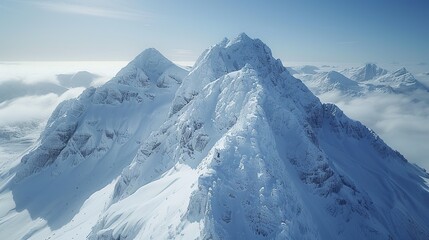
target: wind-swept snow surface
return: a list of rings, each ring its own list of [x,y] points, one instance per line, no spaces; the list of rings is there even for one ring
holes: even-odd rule
[[[17,166],[9,171],[2,180],[0,234],[2,238],[59,239],[83,238],[94,239],[429,239],[429,192],[425,181],[429,176],[425,171],[408,163],[401,154],[391,149],[373,132],[360,123],[350,119],[335,105],[321,103],[300,80],[292,77],[280,61],[273,58],[270,49],[259,40],[241,34],[233,40],[226,39],[205,51],[189,72],[179,68],[153,49],[146,50],[102,87],[88,89],[77,99],[65,102],[55,111],[39,141]],[[360,87],[339,73],[333,72],[324,76],[323,82]],[[16,224],[26,227],[16,229]]]

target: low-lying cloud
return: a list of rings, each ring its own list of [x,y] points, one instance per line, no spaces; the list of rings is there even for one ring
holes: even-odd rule
[[[95,79],[98,84],[103,83],[109,80],[123,67],[127,64],[127,62],[121,61],[79,61],[75,62],[0,62],[0,84],[3,82],[14,81],[18,80],[26,84],[31,84],[43,82],[47,82],[56,84],[60,84],[57,75],[73,75],[81,71],[85,71],[97,75],[97,79]]]
[[[429,159],[427,151],[429,140],[429,94],[426,92],[415,92],[409,96],[401,94],[383,94],[381,93],[358,97],[351,97],[343,96],[335,92],[331,92],[320,95],[319,98],[324,102],[336,103],[350,118],[360,121],[365,125],[372,129],[390,146],[401,153],[411,162],[416,163],[420,166],[429,170]]]
[[[50,114],[59,102],[73,97],[77,97],[84,89],[90,85],[95,86],[102,84],[110,79],[125,65],[124,62],[11,62],[7,63],[3,62],[0,66],[0,125],[5,124],[11,124],[14,122],[21,122],[30,121],[36,119],[42,120],[48,118]]]
[[[121,67],[125,65],[123,62],[4,62],[0,64],[0,128],[5,125],[20,124],[24,122],[41,121],[46,120],[57,105],[63,100],[76,97],[87,87],[100,85],[112,78]]]
[[[20,80],[8,80],[10,81],[0,82],[0,103],[8,100],[15,99],[20,97],[38,95],[46,95],[44,94],[54,93],[59,95],[67,91],[67,88],[50,82],[38,82],[29,84],[24,82]]]
[[[54,93],[49,93],[44,95],[36,96],[26,96],[22,97],[6,102],[0,103],[0,125],[11,125],[20,123],[25,122],[39,121],[43,121],[47,119],[58,104],[63,101],[72,98],[76,97],[86,88],[74,88],[68,90],[62,94],[58,95]]]
[[[102,84],[112,78],[127,63],[121,62],[0,62],[0,161],[16,158],[35,141],[36,141],[45,123],[58,104],[64,100],[76,97],[88,86],[97,86]]]

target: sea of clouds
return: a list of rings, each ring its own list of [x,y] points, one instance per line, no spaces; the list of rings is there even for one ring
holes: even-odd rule
[[[403,154],[407,160],[429,170],[429,156],[428,152],[429,136],[429,92],[421,91],[416,91],[406,94],[401,94],[371,93],[356,97],[344,95],[336,91],[331,91],[317,96],[323,102],[334,103],[342,109],[346,115],[355,120],[359,121],[376,132],[389,146]],[[319,63],[291,63],[293,69],[301,69],[305,66],[314,66],[319,71],[327,71],[334,70],[339,72],[346,68],[355,67],[359,67],[359,64]],[[429,88],[429,64],[420,63],[418,64],[407,64],[405,66],[414,76],[419,81]],[[392,72],[404,66],[393,62],[392,64],[379,64],[379,66]]]
[[[429,93],[425,92],[417,92],[411,96],[400,94],[370,94],[366,96],[355,98],[342,96],[334,92],[330,92],[318,96],[322,102],[329,102],[337,105],[351,118],[359,121],[375,131],[388,145],[402,154],[411,162],[416,163],[429,171],[429,157],[428,153],[429,133]]]
[[[44,127],[48,118],[57,105],[61,102],[68,99],[77,97],[87,86],[99,86],[113,77],[122,67],[126,65],[126,62],[0,62],[0,161],[5,161],[11,159],[16,158],[36,141]],[[70,85],[66,80],[73,81],[78,84]],[[76,73],[85,73],[80,75]],[[83,77],[86,79],[78,79]]]

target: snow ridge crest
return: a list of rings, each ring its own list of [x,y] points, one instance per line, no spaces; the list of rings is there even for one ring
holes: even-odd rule
[[[184,79],[183,83],[179,88],[174,100],[170,115],[175,114],[187,104],[208,84],[224,75],[241,69],[248,64],[257,71],[260,76],[277,75],[290,75],[279,59],[275,59],[272,55],[270,48],[258,39],[252,39],[243,33],[231,40],[225,39],[221,42],[209,48],[200,55],[189,75]]]
[[[33,219],[46,219],[49,226],[64,214],[68,221],[59,227],[70,225],[83,210],[94,209],[95,204],[106,203],[104,208],[99,207],[85,235],[89,239],[270,239],[428,239],[429,210],[427,204],[429,193],[422,190],[427,187],[422,179],[428,175],[406,161],[401,155],[390,148],[373,132],[358,122],[351,120],[335,105],[321,103],[301,81],[291,76],[279,60],[273,57],[270,49],[261,41],[241,34],[232,40],[227,39],[205,50],[189,73],[178,67],[154,49],[145,50],[102,87],[87,89],[78,99],[61,104],[50,119],[47,129],[37,145],[22,161],[17,176],[39,181],[31,181],[35,192],[45,190],[44,182],[53,183],[60,189],[67,186],[70,191],[55,190],[50,196],[29,196],[21,187],[26,181],[17,182],[12,190],[20,209],[27,208]],[[50,203],[45,206],[63,206],[61,200],[75,199],[77,190],[84,193],[71,209],[32,209],[35,203]],[[326,82],[349,83],[340,73],[332,72],[324,76]],[[376,66],[366,66],[368,73],[381,73]],[[28,235],[45,233],[36,230]],[[398,230],[397,226],[403,226],[406,230]]]

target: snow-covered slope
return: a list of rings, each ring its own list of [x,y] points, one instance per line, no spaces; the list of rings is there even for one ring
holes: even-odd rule
[[[401,68],[397,70],[390,74],[384,75],[379,78],[375,80],[375,82],[380,84],[381,85],[385,85],[389,86],[396,92],[400,93],[404,93],[411,92],[416,90],[420,90],[428,92],[429,90],[427,87],[420,82],[409,72],[404,68]]]
[[[123,145],[132,139],[137,142],[150,133],[143,134],[149,126],[141,126],[140,121],[152,118],[156,119],[166,117],[165,109],[173,96],[182,79],[186,75],[186,71],[178,67],[164,57],[154,49],[147,49],[124,68],[110,81],[98,89],[89,88],[76,100],[65,101],[57,107],[48,122],[46,128],[39,141],[41,145],[22,159],[22,167],[18,170],[16,178],[20,178],[39,171],[53,163],[72,162],[76,165],[88,157],[98,159],[102,157],[114,144]],[[145,121],[145,124],[159,124],[159,121]],[[130,144],[126,144],[128,149]]]
[[[183,83],[179,88],[172,105],[171,114],[176,113],[188,103],[210,82],[230,72],[239,70],[247,64],[249,64],[256,68],[263,69],[265,74],[270,74],[274,72],[284,71],[285,69],[279,60],[274,59],[271,55],[271,50],[263,43],[258,39],[252,40],[245,34],[241,34],[232,40],[225,39],[220,43],[213,46],[208,49],[199,57],[189,75],[184,79]]]
[[[69,239],[73,238],[104,239],[424,239],[429,238],[429,218],[427,173],[406,161],[402,155],[388,147],[376,134],[361,124],[348,118],[334,105],[322,104],[301,81],[291,76],[281,62],[272,57],[270,49],[259,40],[241,34],[233,40],[226,39],[205,51],[188,74],[164,58],[154,49],[146,50],[105,85],[96,89],[89,89],[76,100],[66,102],[57,108],[39,142],[12,172],[17,174],[3,188],[1,196],[8,204],[0,209],[0,237],[43,239]],[[344,79],[334,78],[338,73],[326,75],[326,82],[348,84]],[[17,223],[24,227],[17,231],[12,227]]]
[[[345,69],[342,73],[346,76],[353,80],[358,82],[362,82],[374,79],[386,74],[387,74],[387,70],[384,69],[379,67],[375,64],[371,63],[368,63],[358,68]]]
[[[15,219],[25,219],[28,213],[32,219],[44,219],[45,225],[54,230],[72,221],[86,200],[97,191],[103,188],[119,175],[123,168],[129,164],[138,150],[140,144],[150,133],[152,128],[157,128],[167,117],[169,106],[180,83],[187,72],[173,64],[154,49],[147,49],[124,68],[110,81],[101,87],[88,89],[76,99],[65,101],[59,105],[50,118],[44,131],[35,146],[27,155],[23,157],[19,166],[13,170],[15,176],[9,183],[15,206],[19,213]],[[2,232],[17,239],[21,238],[31,227],[20,232],[13,229],[13,221],[2,224]]]
[[[356,81],[351,80],[340,73],[335,71],[325,72],[319,73],[315,75],[307,75],[302,77],[308,87],[313,91],[316,95],[335,90],[348,95],[360,95],[364,91],[364,87],[360,86]]]

